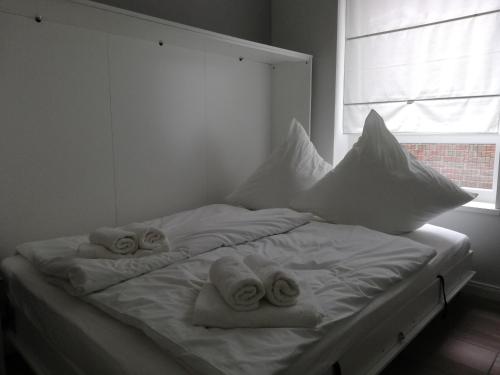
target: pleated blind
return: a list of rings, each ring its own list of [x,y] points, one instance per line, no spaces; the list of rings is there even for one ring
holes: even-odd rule
[[[374,109],[382,115],[391,131],[403,133],[498,133],[500,118],[500,0],[347,0],[345,62],[344,113],[344,133],[361,133],[364,120],[370,109]]]

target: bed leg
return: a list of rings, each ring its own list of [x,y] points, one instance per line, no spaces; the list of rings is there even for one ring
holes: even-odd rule
[[[337,360],[332,366],[332,375],[342,375],[342,371],[339,363]]]
[[[440,281],[440,284],[444,302],[443,312],[442,316],[444,320],[445,319],[447,315],[448,307],[448,303],[446,295],[445,282],[445,280],[443,276],[441,275],[437,275],[437,277]]]

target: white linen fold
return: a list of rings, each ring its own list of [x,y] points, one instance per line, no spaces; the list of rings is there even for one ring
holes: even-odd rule
[[[306,289],[295,305],[288,307],[277,307],[263,300],[258,309],[253,311],[236,311],[229,307],[224,301],[213,284],[208,283],[203,286],[197,298],[193,314],[193,324],[206,327],[229,328],[312,328],[320,323],[322,315],[312,294]]]
[[[31,261],[37,269],[46,275],[50,282],[62,287],[71,294],[82,296],[164,267],[176,262],[208,252],[223,246],[234,246],[268,236],[286,232],[303,225],[310,221],[312,215],[299,213],[288,209],[276,209],[253,211],[222,205],[212,205],[170,216],[156,219],[144,224],[172,234],[172,242],[175,246],[172,251],[152,250],[138,250],[132,254],[119,255],[115,257],[102,257],[102,250],[87,250],[83,255],[79,249],[87,240],[86,236],[75,236],[27,243],[17,246],[18,252]]]
[[[238,258],[231,256],[221,257],[210,266],[209,275],[210,280],[218,291],[225,302],[233,309],[239,311],[250,311],[259,308],[259,300],[263,298],[265,294],[264,286],[260,280],[251,269]]]
[[[62,257],[43,262],[36,264],[37,268],[42,272],[47,275],[50,282],[64,288],[69,293],[76,296],[83,296],[96,291],[101,290],[110,286],[141,275],[167,266],[171,264],[189,258],[188,253],[179,251],[177,252],[163,252],[147,257],[135,258],[137,257],[126,257],[118,259],[91,259],[72,257]]]
[[[132,254],[118,254],[111,251],[103,246],[90,243],[83,243],[78,246],[76,253],[76,257],[80,258],[95,259],[116,259],[133,258],[137,258],[154,255],[159,253],[165,251],[164,248],[159,248],[151,250],[139,249]]]
[[[253,254],[245,257],[244,262],[260,279],[264,286],[266,298],[271,303],[277,306],[290,306],[296,304],[301,291],[295,276],[291,271],[288,271],[283,268],[277,263],[267,258],[257,254]]]
[[[138,247],[141,249],[154,250],[161,249],[165,251],[170,251],[170,244],[164,232],[157,228],[141,223],[133,223],[123,227],[122,229],[128,231],[133,232],[137,235],[138,241]]]
[[[102,227],[97,229],[89,234],[89,242],[97,245],[101,245],[113,252],[119,254],[130,254],[135,252],[138,248],[138,244],[137,235],[133,232],[124,230],[119,228]]]

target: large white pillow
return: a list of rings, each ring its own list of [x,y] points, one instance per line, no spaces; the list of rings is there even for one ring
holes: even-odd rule
[[[288,207],[290,200],[295,194],[312,186],[324,176],[332,167],[329,163],[325,162],[317,152],[304,129],[297,120],[293,119],[291,123],[287,138],[249,178],[225,199],[229,204],[241,205],[250,209],[257,209],[281,207]]]
[[[387,129],[383,120],[373,109],[365,121],[363,132],[358,141],[339,164],[320,181],[308,190],[300,193],[292,200],[291,207],[301,211],[310,211],[333,223],[360,225],[388,233],[397,234],[413,231],[437,215],[468,202],[475,197],[462,189],[433,169],[422,164],[404,149]]]

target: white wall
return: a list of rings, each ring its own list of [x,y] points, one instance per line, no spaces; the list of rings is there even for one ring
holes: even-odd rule
[[[267,63],[257,62],[166,44],[161,46],[155,41],[117,35],[45,20],[39,24],[32,18],[0,12],[0,107],[3,135],[0,139],[0,208],[0,256],[12,253],[16,244],[27,241],[86,232],[103,225],[118,225],[160,216],[209,203],[219,202],[264,160],[271,148],[271,105],[272,67]]]
[[[335,59],[337,16],[337,0],[272,0],[272,43],[278,46],[305,52],[313,55],[312,121],[311,130],[312,138],[323,157],[330,161],[333,154],[334,101],[335,71]],[[473,262],[477,273],[474,280],[494,285],[500,287],[500,216],[493,216],[482,213],[467,212],[455,210],[436,218],[432,223],[464,233],[470,237],[475,254]]]

